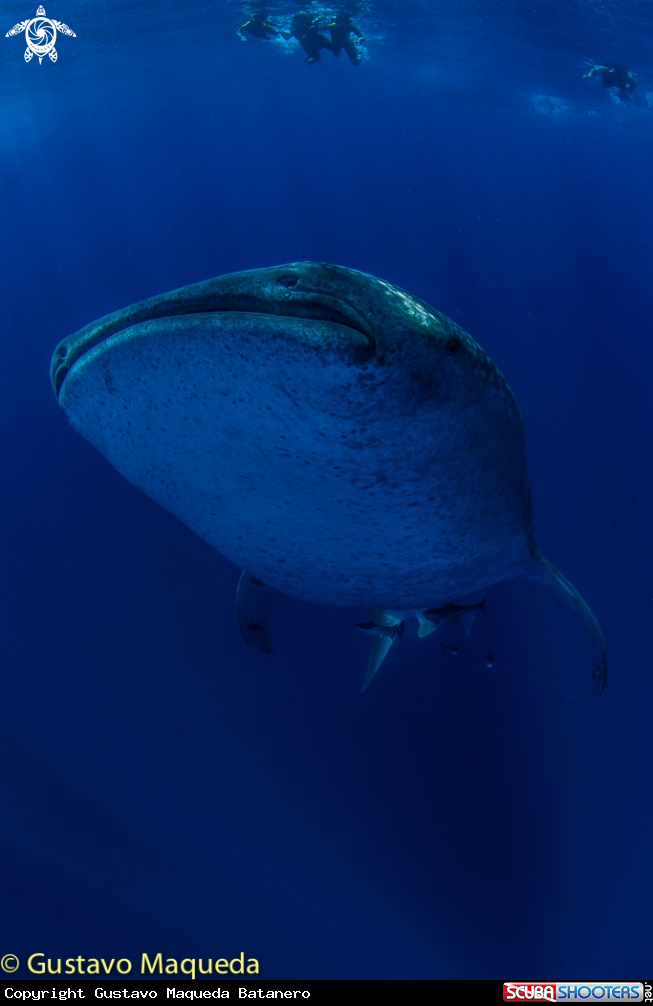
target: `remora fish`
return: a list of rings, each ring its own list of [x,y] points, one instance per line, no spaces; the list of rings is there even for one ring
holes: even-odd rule
[[[523,424],[516,401],[493,361],[467,333],[426,303],[387,282],[347,268],[317,263],[297,263],[219,277],[147,300],[103,318],[60,343],[53,356],[52,381],[61,408],[74,427],[126,477],[244,570],[236,596],[239,623],[246,641],[260,652],[270,652],[269,615],[278,592],[327,605],[363,605],[375,610],[418,614],[423,634],[431,630],[423,611],[440,609],[504,579],[534,580],[545,585],[580,615],[599,649],[599,665],[594,675],[602,692],[608,666],[603,638],[593,614],[573,586],[541,555],[533,540]],[[373,654],[366,682],[381,663]]]
[[[405,622],[401,621],[397,624],[389,625],[380,625],[372,621],[365,623],[359,623],[354,626],[361,631],[372,636],[379,636],[393,640],[399,639],[403,636],[404,626]]]
[[[448,604],[440,608],[427,610],[423,612],[424,616],[437,627],[444,621],[447,620],[454,624],[460,621],[466,634],[469,635],[474,619],[479,609],[485,613],[485,599],[479,603],[466,605]]]

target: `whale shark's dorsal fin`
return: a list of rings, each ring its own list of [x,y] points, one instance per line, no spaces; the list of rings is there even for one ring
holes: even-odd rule
[[[361,692],[366,690],[381,665],[393,643],[393,637],[376,634],[373,638],[366,676],[362,687]],[[401,619],[395,615],[383,609],[369,608],[370,619],[378,626],[395,626],[401,624]]]
[[[597,620],[589,607],[576,589],[557,568],[536,550],[535,555],[536,563],[529,572],[525,574],[525,578],[542,584],[548,588],[560,601],[580,615],[583,622],[594,640],[598,654],[599,662],[592,676],[597,684],[597,694],[601,695],[605,687],[607,676],[607,654],[604,638]]]
[[[281,595],[277,590],[268,586],[260,580],[243,570],[238,585],[236,603],[238,622],[243,637],[249,646],[258,653],[270,654],[273,650],[270,632],[270,619],[273,607]]]

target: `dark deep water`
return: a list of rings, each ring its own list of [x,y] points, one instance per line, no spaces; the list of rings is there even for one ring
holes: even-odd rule
[[[378,2],[356,16],[368,39],[359,69],[325,51],[320,65],[307,67],[297,46],[237,38],[242,8],[229,2],[47,2],[46,14],[70,25],[78,37],[57,39],[58,62],[23,61],[24,39],[2,37],[14,23],[34,16],[35,0],[1,5],[0,107],[2,564],[0,746],[0,954],[101,957],[257,957],[263,978],[530,978],[635,979],[651,962],[652,655],[653,573],[651,437],[653,206],[653,2]],[[288,602],[278,610],[275,654],[266,660],[248,650],[239,634],[233,601],[239,571],[120,477],[61,417],[49,383],[49,360],[57,341],[93,319],[135,301],[216,274],[303,259],[331,261],[374,273],[426,299],[466,328],[495,358],[516,393],[526,424],[537,543],[583,593],[603,626],[612,667],[606,693],[597,700],[590,677],[595,654],[580,624],[535,585],[494,587],[470,637],[450,626],[438,637],[459,647],[458,657],[442,652],[437,638],[403,637],[365,695],[360,695],[368,641],[351,628],[362,612]],[[638,75],[633,101],[621,105],[584,73],[593,62],[623,61]],[[279,18],[295,7],[271,4]]]

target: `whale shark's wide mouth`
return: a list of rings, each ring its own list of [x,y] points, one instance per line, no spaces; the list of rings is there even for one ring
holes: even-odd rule
[[[362,355],[368,360],[375,352],[375,341],[370,325],[356,307],[332,292],[318,289],[313,276],[306,275],[305,268],[308,264],[302,263],[297,265],[230,275],[196,284],[144,301],[95,321],[60,343],[53,354],[51,369],[51,380],[57,400],[65,379],[73,367],[87,352],[116,334],[143,322],[183,315],[238,313],[330,322],[364,335],[369,350]]]

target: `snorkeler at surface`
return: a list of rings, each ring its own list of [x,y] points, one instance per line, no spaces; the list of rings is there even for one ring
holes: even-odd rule
[[[614,88],[618,90],[621,98],[626,99],[630,97],[630,93],[636,86],[636,82],[632,74],[623,66],[617,64],[610,66],[593,66],[588,73],[584,75],[583,79],[590,79],[597,74],[601,75],[603,88]]]
[[[364,40],[363,34],[347,13],[342,12],[335,15],[333,19],[327,26],[330,31],[333,55],[338,57],[344,48],[353,66],[358,66],[362,60],[362,55],[356,41],[351,37],[352,33],[360,40]]]
[[[280,32],[284,39],[296,38],[307,54],[305,63],[312,64],[321,60],[320,52],[322,48],[331,50],[332,46],[328,39],[319,32],[319,18],[313,18],[310,14],[301,11],[294,14],[289,31]]]
[[[255,37],[265,40],[270,40],[272,35],[280,34],[278,29],[268,21],[268,17],[269,11],[265,9],[259,9],[252,14],[250,19],[241,25],[237,30],[237,34],[241,37],[243,41],[246,41],[245,32]]]

